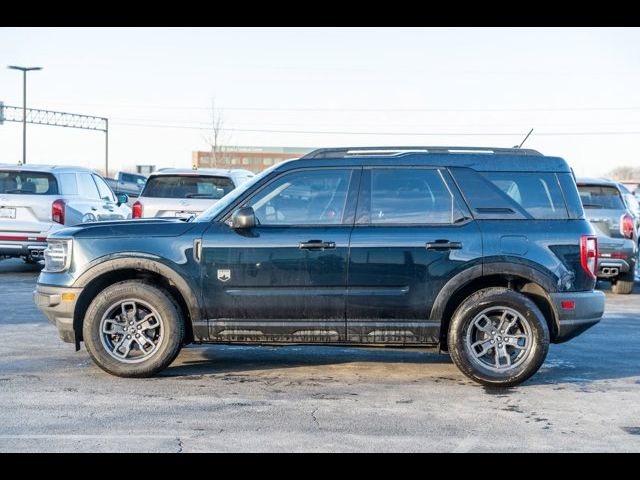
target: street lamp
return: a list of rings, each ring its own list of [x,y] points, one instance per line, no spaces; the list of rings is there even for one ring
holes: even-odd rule
[[[26,75],[28,71],[42,70],[42,67],[23,67],[11,65],[7,67],[10,69],[18,70],[23,72],[23,160],[22,164],[26,164]]]

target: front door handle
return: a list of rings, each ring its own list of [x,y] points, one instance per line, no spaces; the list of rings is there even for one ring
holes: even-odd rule
[[[443,250],[462,249],[462,242],[451,242],[447,240],[437,240],[434,242],[430,242],[426,243],[426,249],[431,250]]]
[[[335,242],[330,241],[326,242],[319,240],[310,240],[306,242],[299,242],[299,249],[319,250],[330,249],[334,249],[336,246]]]
[[[200,239],[195,239],[194,242],[193,255],[196,262],[200,263],[202,258],[202,240]]]

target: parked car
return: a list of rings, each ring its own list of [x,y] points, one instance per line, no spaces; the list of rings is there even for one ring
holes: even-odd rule
[[[133,205],[133,218],[166,217],[173,217],[188,218],[204,211],[232,190],[254,176],[251,171],[240,169],[202,169],[194,170],[169,168],[160,170],[150,175],[145,186],[138,199]]]
[[[619,294],[630,294],[634,287],[636,265],[638,260],[638,234],[640,217],[635,216],[626,203],[630,201],[620,184],[612,180],[583,178],[576,181],[580,195],[587,217],[595,228],[598,236],[599,250],[598,270],[597,274],[599,279],[611,281],[613,292]]]
[[[465,375],[485,385],[502,386],[516,385],[533,375],[543,363],[550,343],[565,342],[597,323],[604,313],[604,293],[595,290],[598,248],[594,228],[585,218],[573,175],[564,159],[544,156],[534,150],[427,147],[319,149],[299,159],[277,164],[243,184],[193,220],[155,219],[77,226],[49,236],[45,267],[39,277],[34,300],[67,342],[84,343],[92,359],[105,371],[124,377],[149,377],[170,365],[184,344],[214,342],[377,345],[434,347],[447,352]]]
[[[123,172],[118,172],[115,178],[105,178],[106,181],[110,186],[116,195],[126,194],[131,198],[135,198],[139,196],[145,185],[147,180],[147,177],[143,175]]]
[[[86,168],[36,165],[0,165],[0,257],[21,257],[28,262],[36,262],[42,259],[43,252],[46,246],[46,237],[55,231],[67,226],[90,222],[131,218],[131,210],[126,204],[126,196],[117,198],[101,176]]]

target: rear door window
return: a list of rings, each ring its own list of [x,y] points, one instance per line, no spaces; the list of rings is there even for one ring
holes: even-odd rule
[[[461,214],[454,197],[437,169],[418,169],[378,168],[365,171],[362,200],[357,216],[357,224],[367,223],[375,225],[392,224],[453,224]]]
[[[236,187],[229,177],[211,176],[177,175],[157,175],[148,179],[144,190],[142,196],[156,198],[178,198],[211,199],[220,199]]]
[[[42,195],[56,195],[59,193],[57,181],[54,176],[48,173],[38,172],[16,171],[0,171],[0,193],[9,194]]]
[[[609,186],[594,185],[578,184],[578,189],[583,205],[584,209],[610,209],[621,210],[625,209],[623,201],[619,192],[615,187]]]
[[[78,192],[81,197],[88,199],[95,200],[99,200],[100,196],[96,185],[93,179],[91,174],[87,173],[77,173],[77,180]]]

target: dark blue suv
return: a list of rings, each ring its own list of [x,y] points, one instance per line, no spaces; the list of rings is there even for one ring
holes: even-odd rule
[[[562,343],[600,321],[604,308],[604,294],[594,290],[597,268],[597,241],[591,224],[586,220],[571,169],[563,159],[523,149],[423,147],[327,148],[272,167],[237,189],[202,214],[189,220],[157,219],[105,222],[64,229],[49,237],[44,266],[34,296],[37,305],[58,328],[62,339],[77,345],[83,340],[91,357],[103,369],[118,376],[141,377],[152,376],[172,363],[183,345],[191,343],[322,344],[429,346],[449,352],[457,366],[470,378],[487,385],[509,386],[524,381],[539,369],[551,343]]]

